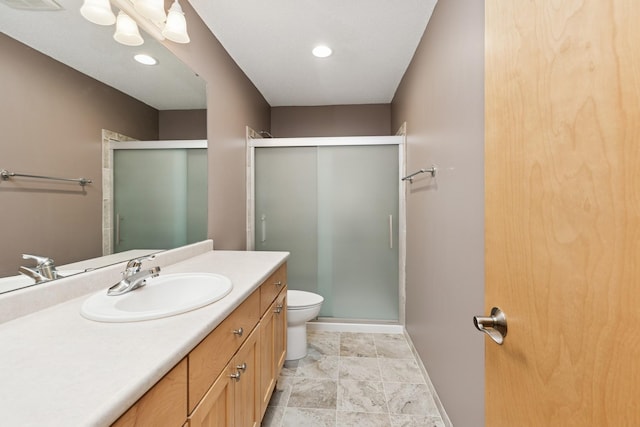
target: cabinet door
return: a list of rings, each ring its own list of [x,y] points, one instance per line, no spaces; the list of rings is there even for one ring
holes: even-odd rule
[[[187,401],[187,362],[185,358],[167,374],[111,426],[114,427],[152,426],[158,425],[179,427],[183,425],[186,419]]]
[[[189,419],[189,427],[229,427],[234,425],[234,381],[230,375],[236,373],[235,366],[232,366],[232,360],[225,368],[193,412]]]
[[[233,366],[236,370],[236,374],[240,374],[238,378],[234,381],[234,427],[259,427],[261,420],[260,371],[260,325],[253,330],[232,361]]]
[[[260,324],[260,334],[261,338],[260,347],[260,358],[261,356],[260,377],[261,414],[264,415],[275,386],[278,377],[285,360],[286,352],[286,336],[287,332],[286,315],[286,287],[265,313]]]
[[[265,313],[260,323],[260,356],[261,360],[260,369],[260,388],[261,414],[264,414],[268,405],[276,379],[275,341],[276,327],[276,302],[275,300]]]
[[[287,289],[285,288],[278,297],[275,303],[274,313],[275,319],[274,323],[275,327],[274,334],[274,345],[273,345],[275,365],[275,380],[276,380],[284,364],[286,355],[287,345]]]

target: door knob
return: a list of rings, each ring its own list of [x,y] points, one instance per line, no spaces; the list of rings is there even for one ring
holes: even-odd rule
[[[490,316],[474,316],[473,319],[475,327],[479,330],[489,335],[497,344],[502,345],[504,341],[504,338],[507,334],[507,321],[505,313],[501,311],[498,307],[493,307]]]

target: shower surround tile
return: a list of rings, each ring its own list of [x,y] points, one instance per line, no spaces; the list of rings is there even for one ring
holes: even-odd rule
[[[445,427],[420,369],[404,336],[400,334],[356,333],[316,331],[308,331],[308,354],[304,359],[286,362],[266,411],[262,426],[267,427],[293,426],[298,427],[326,427]]]

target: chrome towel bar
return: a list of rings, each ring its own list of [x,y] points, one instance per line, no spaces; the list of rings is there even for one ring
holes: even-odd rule
[[[4,182],[5,181],[12,177],[24,177],[40,179],[50,180],[71,182],[75,182],[79,183],[83,187],[88,184],[93,182],[91,179],[83,178],[72,179],[70,178],[61,178],[44,176],[9,172],[3,169],[0,172],[0,176]]]
[[[431,168],[427,169],[424,168],[419,170],[418,171],[406,176],[401,179],[403,181],[408,180],[411,184],[413,181],[413,177],[419,174],[424,173],[428,173],[432,176],[430,177],[435,177],[437,168],[433,165],[432,164]]]

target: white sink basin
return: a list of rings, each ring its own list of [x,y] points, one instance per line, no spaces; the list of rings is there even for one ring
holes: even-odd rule
[[[81,310],[82,316],[91,320],[106,322],[129,322],[162,318],[179,314],[205,306],[221,299],[230,293],[233,287],[229,278],[218,274],[206,273],[191,273],[169,274],[164,275],[161,273],[158,277],[147,279],[147,285],[119,296],[108,296],[106,289],[89,297],[83,304]]]

